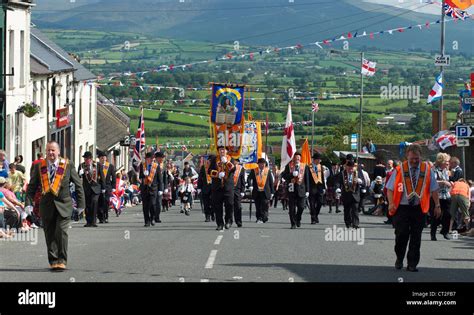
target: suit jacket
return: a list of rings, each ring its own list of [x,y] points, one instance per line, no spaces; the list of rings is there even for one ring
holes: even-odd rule
[[[93,181],[89,182],[86,175],[88,171],[89,170],[85,170],[88,169],[85,163],[81,163],[78,169],[78,173],[82,168],[84,170],[84,174],[81,176],[83,184],[84,192],[86,193],[101,194],[102,190],[106,189],[105,178],[103,175],[103,171],[101,163],[97,163],[93,162],[93,167],[95,167],[97,172],[97,181]]]
[[[325,192],[322,190],[326,189],[326,182],[324,174],[324,169],[322,165],[323,164],[320,164],[321,172],[320,176],[321,176],[322,183],[320,183],[316,184],[314,180],[310,169],[309,168],[314,168],[313,164],[309,164],[308,167],[309,175],[309,183],[310,183],[309,187],[309,191],[311,195],[318,194],[322,194]]]
[[[275,193],[275,190],[273,176],[271,171],[269,171],[266,182],[264,187],[264,191],[265,199],[269,200],[271,199],[271,195]],[[258,168],[252,170],[250,176],[249,175],[249,180],[252,184],[253,189],[252,190],[252,198],[255,200],[257,197],[259,192],[256,173],[259,169]]]
[[[245,179],[245,170],[241,164],[241,169],[236,185],[234,182],[234,195],[239,196],[240,196],[241,193],[245,193],[245,186],[246,188]],[[234,174],[235,176],[235,173]]]
[[[341,189],[341,197],[344,205],[346,205],[350,204],[354,202],[360,202],[360,190],[361,186],[357,183],[354,191],[347,191],[345,190],[344,179],[343,174],[347,174],[347,173],[344,169],[344,171],[338,174],[337,187]]]
[[[294,193],[289,192],[289,196],[293,196],[296,192],[296,196],[301,198],[305,196],[306,192],[309,192],[310,180],[311,175],[309,171],[307,164],[305,167],[303,179],[302,183],[300,184],[295,183],[294,187],[295,191]],[[290,165],[288,164],[285,168],[281,176],[288,182],[288,185],[294,177],[292,173],[290,170]]]
[[[62,218],[72,217],[73,209],[72,200],[70,190],[70,183],[74,183],[77,197],[77,207],[83,209],[85,208],[85,196],[81,180],[77,173],[73,164],[69,161],[59,189],[58,196],[54,196],[50,191],[41,197],[39,207],[41,218],[49,218],[53,215],[55,208]],[[41,189],[41,164],[39,162],[33,166],[29,184],[27,190],[25,205],[28,206],[33,205],[33,200],[38,189]]]
[[[116,185],[116,171],[114,165],[113,166],[110,162],[107,172],[107,173],[104,179],[105,181],[105,188],[107,191],[107,193],[110,193],[112,189],[115,189]],[[101,167],[103,167],[102,164]]]
[[[223,194],[227,196],[233,196],[234,190],[234,184],[233,177],[235,170],[235,166],[229,171],[228,172],[228,177],[221,180],[221,179],[217,177],[213,177],[212,179],[211,186],[211,190],[212,194],[216,193],[217,194]],[[212,171],[214,171],[212,170],[218,171],[218,165],[216,160],[213,160],[210,165],[208,171],[210,175]],[[222,184],[223,181],[223,186]]]
[[[204,166],[202,166],[199,173],[197,188],[200,189],[201,189],[201,193],[204,195],[208,195],[211,194],[211,184],[208,184],[207,181],[206,171]]]
[[[144,182],[145,177],[148,177],[144,175],[143,163],[141,163],[140,166],[139,177],[141,181],[140,188],[141,193],[146,193],[152,195],[156,195],[158,190],[159,191],[163,191],[163,183],[162,172],[160,171],[159,164],[158,166],[155,173],[154,177],[150,185],[146,185]]]

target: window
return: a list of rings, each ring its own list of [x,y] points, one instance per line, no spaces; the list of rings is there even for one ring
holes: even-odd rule
[[[14,66],[15,58],[14,60],[15,54],[14,50],[15,46],[15,35],[13,30],[10,30],[9,33],[9,69],[7,69],[7,73],[9,73],[10,74],[12,70],[10,69],[14,68]],[[14,89],[14,76],[9,76],[9,87],[10,89]]]
[[[20,69],[19,73],[20,81],[20,87],[24,87],[25,85],[25,31],[20,31]]]

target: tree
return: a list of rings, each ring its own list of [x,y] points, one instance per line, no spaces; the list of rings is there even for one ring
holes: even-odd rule
[[[164,122],[168,120],[168,116],[169,118],[168,112],[164,111],[161,111],[158,118],[158,121]]]

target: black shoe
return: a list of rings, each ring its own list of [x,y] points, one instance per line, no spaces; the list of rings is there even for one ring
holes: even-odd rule
[[[155,223],[152,221],[150,222],[151,226],[155,226]]]
[[[407,266],[407,271],[412,272],[418,272],[418,269],[414,266]]]
[[[317,223],[319,223],[319,218],[316,218],[315,221]]]
[[[214,223],[215,219],[215,216],[213,215],[212,214],[211,219]]]
[[[336,210],[336,213],[340,213],[342,211],[340,210]]]
[[[224,229],[224,227],[223,226],[219,226],[215,229],[219,231],[220,231]]]
[[[98,227],[97,224],[91,224],[91,227]]]
[[[88,223],[83,226],[85,227],[91,227],[91,224],[88,224]]]
[[[207,218],[206,217],[205,222],[210,222],[210,220],[211,219]]]
[[[103,224],[105,222],[101,220],[100,219],[99,224]]]
[[[395,267],[397,270],[401,270],[403,267],[403,261],[402,261],[398,259],[397,259],[395,263]]]
[[[435,234],[431,234],[431,241],[437,241],[436,235]]]
[[[358,229],[360,227],[358,225],[354,225],[352,226],[354,229]]]
[[[311,223],[312,225],[316,224],[316,221],[312,220]]]
[[[391,219],[387,219],[389,220],[384,221],[384,224],[392,224],[392,220]]]
[[[349,229],[351,226],[348,224],[346,224],[346,229]]]
[[[226,223],[225,225],[225,229],[229,229],[230,228],[232,224],[230,223]]]
[[[143,226],[146,227],[150,227],[150,223],[147,223]]]
[[[450,238],[448,234],[449,233],[445,233],[444,235],[443,233],[443,237],[447,240],[450,240]]]
[[[296,224],[297,227],[300,227],[301,225],[301,221],[297,221]]]
[[[296,225],[294,224],[292,224],[291,227],[291,229],[296,229]]]
[[[108,224],[106,223],[109,223],[108,219],[106,219],[105,218],[104,223]]]
[[[237,223],[237,227],[240,227],[238,228],[242,227],[242,223]]]
[[[160,220],[156,220],[155,223],[161,223],[163,222],[159,219]]]

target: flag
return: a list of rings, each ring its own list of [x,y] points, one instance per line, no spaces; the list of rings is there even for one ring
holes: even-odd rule
[[[465,10],[471,6],[474,5],[474,0],[447,0],[444,2],[453,8],[457,8],[461,10]]]
[[[308,139],[305,139],[305,140],[303,144],[301,154],[302,154],[301,158],[301,162],[306,164],[310,164],[311,162],[311,153],[310,151]]]
[[[312,112],[318,112],[319,110],[319,104],[314,102],[313,100],[312,105]]]
[[[141,116],[140,114],[137,130],[135,141],[135,143],[130,143],[134,150],[131,150],[131,160],[130,169],[134,169],[138,174],[139,170],[139,166],[141,162],[141,152],[145,147],[145,130],[143,112],[143,108],[141,108]]]
[[[283,169],[292,159],[296,151],[296,144],[294,132],[294,128],[292,118],[291,108],[291,104],[288,104],[288,109],[282,143],[281,160],[281,169]]]
[[[468,16],[467,12],[464,11],[456,7],[450,6],[450,5],[446,3],[444,6],[444,8],[446,16],[448,16],[452,18],[457,19],[466,20],[464,19]]]
[[[373,76],[375,73],[376,62],[372,62],[365,59],[363,59],[362,69],[361,70],[361,74],[367,76]]]
[[[436,138],[436,141],[439,146],[442,150],[444,150],[449,147],[454,146],[456,143],[456,137],[454,134],[450,133],[446,133]]]
[[[440,74],[437,78],[436,76],[436,81],[428,96],[427,103],[431,103],[438,100],[442,97],[443,91],[442,74]]]

